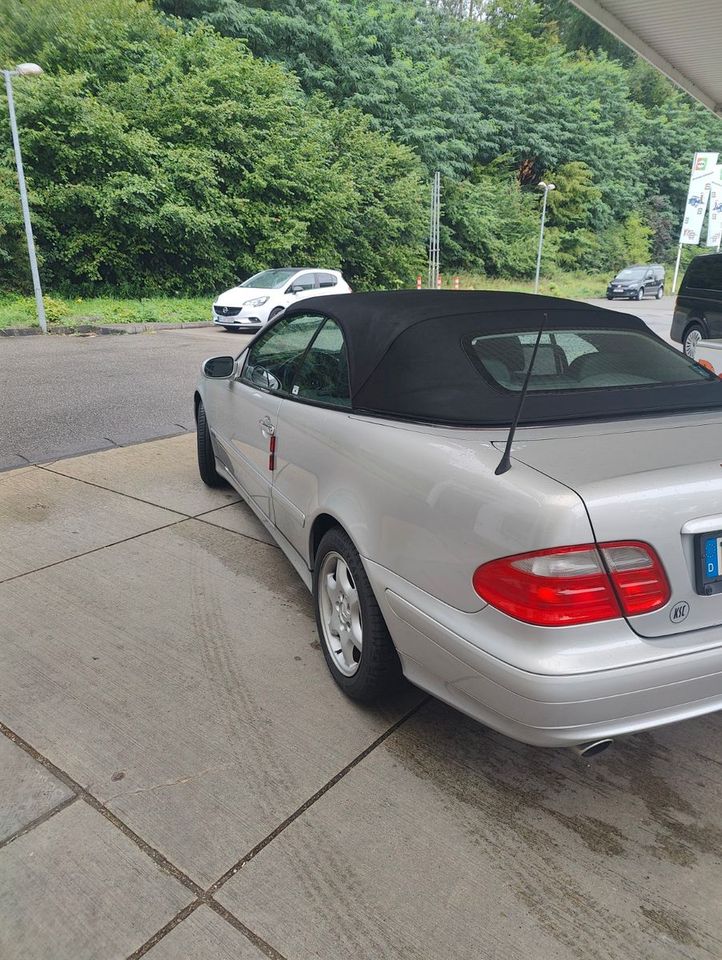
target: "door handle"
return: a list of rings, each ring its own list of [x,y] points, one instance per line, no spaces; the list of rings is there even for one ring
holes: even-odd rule
[[[269,417],[260,418],[258,422],[261,427],[262,433],[266,436],[273,436],[275,433],[275,427]]]

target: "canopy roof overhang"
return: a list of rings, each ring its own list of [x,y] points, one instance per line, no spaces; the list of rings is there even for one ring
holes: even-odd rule
[[[722,2],[718,0],[697,0],[685,3],[673,0],[571,0],[571,2],[670,78],[674,82],[718,116],[722,117]]]

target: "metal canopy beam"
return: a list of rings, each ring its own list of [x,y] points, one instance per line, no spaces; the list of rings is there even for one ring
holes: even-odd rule
[[[573,4],[666,75],[680,87],[718,116],[722,117],[722,58],[719,53],[722,34],[722,4],[717,0],[698,0],[694,3],[682,4],[675,0],[596,0],[570,0]]]

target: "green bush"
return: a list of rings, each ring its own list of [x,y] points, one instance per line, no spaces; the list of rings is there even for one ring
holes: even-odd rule
[[[43,296],[43,301],[46,319],[49,324],[56,324],[61,322],[68,315],[69,311],[68,305],[61,300],[47,296]]]

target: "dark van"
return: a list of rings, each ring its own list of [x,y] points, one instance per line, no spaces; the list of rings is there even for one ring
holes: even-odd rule
[[[637,264],[623,269],[609,282],[606,293],[607,300],[618,298],[641,300],[646,296],[652,295],[657,299],[661,299],[664,294],[664,267],[658,264],[644,265]]]
[[[688,267],[677,296],[670,335],[673,340],[683,344],[684,353],[693,357],[696,344],[702,339],[722,339],[722,254],[709,254],[695,257]]]

